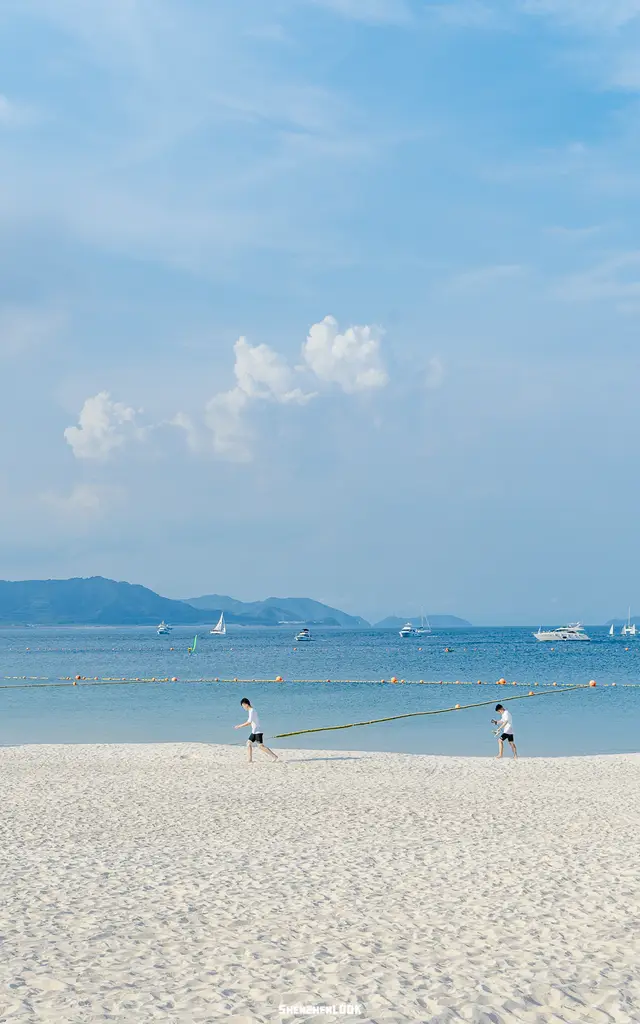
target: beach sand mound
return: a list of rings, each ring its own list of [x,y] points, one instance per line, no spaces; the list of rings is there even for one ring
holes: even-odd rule
[[[640,816],[640,756],[508,760],[308,751],[284,751],[281,765],[259,760],[249,767],[240,748],[196,745],[31,746],[0,749],[2,859],[0,915],[0,1021],[88,1024],[99,1021],[258,1024],[275,1021],[434,1022],[581,1024],[640,1022],[640,874],[637,869]],[[313,1014],[311,1007],[356,1005],[360,1015]],[[298,1017],[281,1017],[280,1007],[299,1009]]]

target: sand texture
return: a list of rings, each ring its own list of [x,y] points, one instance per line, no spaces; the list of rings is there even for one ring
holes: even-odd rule
[[[72,1024],[102,1021],[255,1024],[280,1020],[279,1005],[359,1003],[363,1022],[506,1022],[598,1024],[640,1021],[640,755],[519,761],[289,750],[280,765],[259,759],[249,767],[240,748],[190,744],[159,745],[35,746],[1,748],[0,1022]],[[304,1012],[295,1021],[355,1019]]]

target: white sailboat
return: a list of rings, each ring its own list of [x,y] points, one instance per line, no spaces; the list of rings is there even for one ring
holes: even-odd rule
[[[609,636],[614,636],[614,626],[612,623],[609,630]]]
[[[626,636],[626,635],[635,636],[638,632],[637,627],[635,623],[631,623],[631,619],[630,606],[628,612],[628,617],[627,624],[622,627],[621,631],[621,635]]]
[[[430,634],[432,631],[428,618],[427,618],[425,623],[425,618],[422,608],[421,613],[420,626],[415,628],[415,635],[421,635]]]
[[[210,635],[226,635],[226,627],[224,619],[224,615],[222,612],[217,623],[210,631]]]

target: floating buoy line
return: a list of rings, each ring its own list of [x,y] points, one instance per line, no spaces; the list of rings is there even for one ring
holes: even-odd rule
[[[334,679],[326,678],[304,679],[295,678],[286,679],[282,676],[267,678],[214,677],[180,678],[176,676],[168,677],[123,677],[75,676],[57,677],[17,675],[1,677],[0,688],[48,686],[117,684],[122,685],[172,683],[190,684],[207,683],[237,683],[241,684],[256,683],[329,684],[374,684],[452,686],[450,685],[468,686],[477,685],[490,686],[539,687],[539,682],[530,683],[514,681],[510,683],[503,678],[495,681],[479,680],[475,682],[467,680],[413,680],[399,679],[395,676],[385,679]],[[561,692],[567,689],[595,686],[596,682],[592,679],[590,683],[580,684],[570,687],[559,687],[557,682],[546,684]],[[598,683],[602,687],[639,687],[640,683],[619,683]],[[555,689],[543,692],[556,692]]]

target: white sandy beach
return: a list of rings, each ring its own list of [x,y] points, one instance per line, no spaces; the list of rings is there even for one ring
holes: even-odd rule
[[[361,1022],[575,1022],[580,1024],[640,1021],[640,756],[506,760],[306,751],[284,751],[282,765],[259,758],[249,767],[240,747],[170,744],[154,745],[12,747],[0,750],[3,801],[0,927],[0,1021],[70,1024],[108,1020],[254,1024],[281,1020],[279,1005],[361,1003]],[[306,1012],[297,1022],[317,1019]]]

